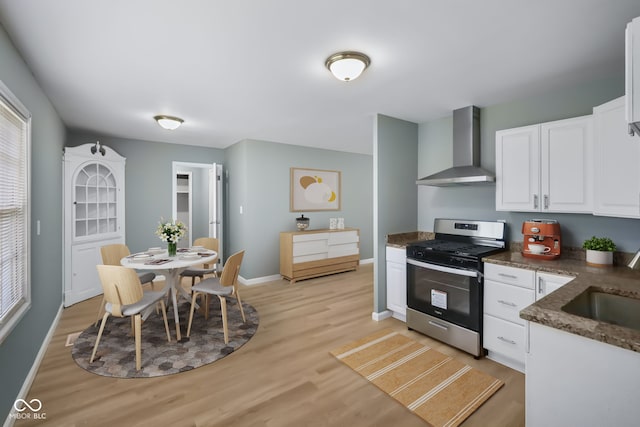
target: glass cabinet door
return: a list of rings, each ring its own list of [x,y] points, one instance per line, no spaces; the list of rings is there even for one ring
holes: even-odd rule
[[[118,224],[117,193],[117,183],[114,173],[108,166],[96,162],[85,165],[76,175],[74,186],[75,199],[74,204],[75,238],[103,234],[116,233]]]

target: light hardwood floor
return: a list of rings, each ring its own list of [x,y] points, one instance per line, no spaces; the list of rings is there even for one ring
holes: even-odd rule
[[[260,317],[259,329],[253,338],[237,351],[221,360],[186,373],[150,379],[114,379],[94,375],[78,367],[70,356],[71,347],[64,347],[67,335],[84,329],[94,321],[100,297],[66,308],[27,398],[42,400],[47,425],[64,426],[237,426],[426,426],[423,421],[383,392],[331,356],[330,350],[383,328],[392,328],[499,378],[506,384],[467,420],[463,426],[524,427],[524,375],[487,359],[476,360],[471,356],[407,329],[403,323],[391,318],[378,322],[371,319],[373,304],[373,281],[372,264],[367,264],[357,271],[298,282],[292,285],[282,280],[240,289],[242,298],[257,309]],[[36,421],[18,421],[16,425],[37,425]]]

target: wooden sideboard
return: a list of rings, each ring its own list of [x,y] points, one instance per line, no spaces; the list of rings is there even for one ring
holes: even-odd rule
[[[353,228],[308,230],[296,232],[280,232],[280,274],[292,283],[296,281],[341,272],[356,270],[359,264],[359,229]]]

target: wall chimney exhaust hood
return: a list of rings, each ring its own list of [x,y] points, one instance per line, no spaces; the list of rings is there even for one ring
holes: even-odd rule
[[[469,185],[483,183],[495,183],[495,175],[480,167],[480,109],[473,105],[453,111],[453,167],[417,180],[418,185],[438,186],[439,187]]]

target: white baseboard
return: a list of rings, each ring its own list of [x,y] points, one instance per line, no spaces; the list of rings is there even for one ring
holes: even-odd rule
[[[246,279],[240,275],[238,278],[239,283],[248,286],[250,286],[273,281],[281,280],[282,276],[278,274],[273,275],[265,276],[251,279]],[[368,259],[364,259],[359,261],[360,264],[372,264],[374,261],[373,257]]]
[[[239,283],[248,286],[256,285],[259,284],[269,282],[280,280],[282,279],[282,276],[278,274],[274,275],[266,276],[250,279],[246,279],[241,276],[238,277],[238,279]]]
[[[26,399],[29,391],[32,385],[40,365],[42,361],[59,322],[63,311],[63,304],[61,304],[47,334],[44,339],[31,368],[25,379],[24,383],[15,399]],[[13,411],[13,406],[4,423],[3,427],[12,427],[16,420],[10,416]]]
[[[501,354],[490,351],[489,350],[485,358],[487,358],[510,368],[518,371],[524,374],[525,372],[525,366],[524,362],[515,360],[506,356],[501,355]]]
[[[392,317],[401,321],[405,323],[406,323],[406,314],[401,314],[396,312],[392,312]]]
[[[390,317],[392,317],[392,311],[388,310],[384,310],[386,311],[378,312],[372,312],[372,319],[376,321],[380,321]]]

